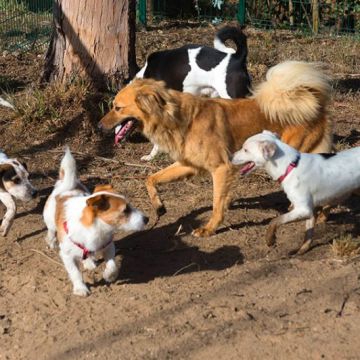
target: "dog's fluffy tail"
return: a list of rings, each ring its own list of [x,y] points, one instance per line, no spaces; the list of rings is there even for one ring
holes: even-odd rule
[[[56,193],[59,194],[63,192],[72,190],[76,188],[77,184],[77,175],[76,162],[70,151],[69,147],[66,147],[64,156],[61,161],[59,173],[59,180],[56,187]]]
[[[275,66],[269,69],[266,75],[266,80],[253,90],[253,97],[256,101],[268,119],[273,122],[279,122],[285,125],[298,125],[312,122],[318,118],[320,113],[324,111],[330,96],[331,88],[329,79],[321,70],[319,64],[296,61],[286,61]]]
[[[226,26],[219,30],[216,34],[214,40],[214,48],[220,51],[228,53],[234,54],[235,57],[241,57],[246,61],[247,53],[247,39],[245,35],[240,28],[231,26]],[[232,40],[236,45],[236,51],[233,49],[225,45],[225,40]]]

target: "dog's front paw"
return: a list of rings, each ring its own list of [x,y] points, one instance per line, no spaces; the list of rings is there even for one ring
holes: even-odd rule
[[[9,228],[7,227],[5,227],[1,226],[0,228],[0,232],[3,237],[6,237],[8,233]]]
[[[119,272],[117,268],[105,268],[103,275],[103,279],[107,282],[113,282],[117,279],[118,275],[118,271]]]
[[[81,284],[74,287],[73,292],[74,295],[86,297],[87,296],[90,294],[90,290],[88,288],[85,284]]]
[[[192,235],[196,237],[208,237],[214,234],[214,231],[209,229],[205,227],[201,227],[194,230],[193,229]]]
[[[83,261],[83,265],[84,269],[89,270],[94,270],[96,268],[96,264],[94,260],[93,259],[89,257],[90,258],[88,258],[84,260]]]
[[[142,156],[141,159],[143,161],[151,161],[156,157],[150,154],[148,155]]]

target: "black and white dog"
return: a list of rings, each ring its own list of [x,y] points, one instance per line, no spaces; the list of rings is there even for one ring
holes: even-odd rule
[[[250,82],[250,77],[248,73],[246,61],[247,57],[247,38],[240,28],[227,26],[219,30],[215,36],[214,41],[214,48],[206,46],[194,45],[190,44],[176,49],[160,51],[150,54],[143,68],[136,74],[135,78],[151,78],[164,81],[169,88],[180,91],[187,92],[197,95],[206,95],[211,97],[232,98],[239,98],[244,97],[249,94]],[[159,150],[156,143],[150,154],[142,157],[142,160],[151,160],[155,157]],[[224,42],[231,39],[236,45],[236,50],[226,46]]]

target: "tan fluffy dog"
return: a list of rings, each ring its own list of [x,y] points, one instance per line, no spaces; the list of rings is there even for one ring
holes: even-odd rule
[[[208,224],[193,231],[194,236],[208,236],[214,233],[223,220],[225,211],[231,199],[229,194],[234,174],[234,168],[231,163],[231,154],[240,149],[244,141],[249,137],[266,129],[278,133],[283,141],[303,152],[330,152],[332,147],[332,123],[326,116],[326,106],[329,98],[330,88],[328,79],[314,64],[302,62],[288,61],[271,68],[267,73],[266,80],[255,89],[251,98],[245,99],[211,99],[198,97],[165,88],[164,83],[151,80],[136,80],[120,91],[114,99],[113,108],[99,123],[100,128],[109,130],[115,128],[116,142],[124,139],[128,133],[137,126],[151,142],[158,144],[161,150],[168,153],[176,162],[170,166],[148,177],[146,184],[151,201],[159,216],[166,212],[157,192],[156,185],[195,175],[202,169],[211,173],[213,181],[213,212]]]

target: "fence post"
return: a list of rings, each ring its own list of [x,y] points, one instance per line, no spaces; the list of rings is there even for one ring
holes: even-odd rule
[[[237,15],[237,19],[240,24],[241,25],[245,25],[245,14],[246,4],[246,0],[239,0],[238,4]]]
[[[318,0],[312,0],[312,29],[314,34],[318,34],[319,28],[319,4]]]
[[[147,12],[146,14],[147,7],[146,0],[139,0],[138,3],[138,19],[141,24],[145,27],[146,27],[147,23]]]

